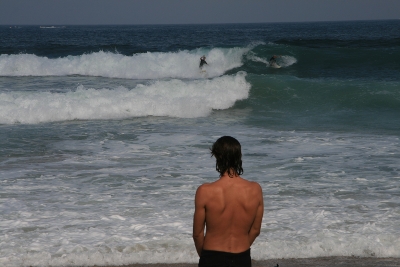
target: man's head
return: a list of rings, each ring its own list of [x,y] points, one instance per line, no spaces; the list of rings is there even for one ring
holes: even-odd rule
[[[226,171],[230,177],[237,175],[241,175],[243,172],[242,163],[241,156],[242,158],[241,150],[241,146],[239,142],[235,138],[228,136],[223,136],[216,141],[213,145],[211,149],[211,155],[216,158],[216,169],[222,177]]]

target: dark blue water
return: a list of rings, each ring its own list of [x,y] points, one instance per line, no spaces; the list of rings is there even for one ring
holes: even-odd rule
[[[189,53],[206,52],[212,49],[229,49],[250,47],[250,51],[242,52],[239,67],[221,68],[219,73],[234,74],[242,70],[248,74],[247,79],[252,86],[250,98],[241,103],[241,107],[256,107],[254,116],[261,120],[267,119],[271,111],[285,113],[281,117],[268,122],[279,127],[287,125],[295,129],[327,127],[331,129],[345,125],[349,127],[372,130],[378,128],[390,131],[398,129],[400,100],[399,90],[400,74],[400,21],[358,21],[350,22],[252,24],[200,25],[126,26],[64,26],[57,28],[44,28],[28,26],[18,28],[0,27],[0,55],[0,73],[4,85],[10,75],[14,77],[56,75],[71,75],[72,72],[52,73],[48,71],[24,73],[12,68],[8,55],[36,55],[38,60],[77,57],[104,52],[130,57],[134,55],[151,55],[151,53],[176,53],[183,50]],[[284,68],[276,69],[268,67],[268,59],[275,54],[285,56],[278,60]],[[106,70],[100,73],[94,72],[88,76],[107,76]],[[157,70],[159,78],[177,75],[162,74],[163,70]],[[87,75],[85,68],[72,73],[72,74]],[[171,63],[183,67],[184,62],[174,59]],[[152,68],[144,62],[137,62],[133,64],[143,64],[143,69]],[[32,63],[27,61],[24,68],[35,68]],[[91,64],[102,64],[99,59]]]

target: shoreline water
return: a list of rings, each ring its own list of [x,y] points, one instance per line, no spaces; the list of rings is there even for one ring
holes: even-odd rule
[[[400,258],[386,258],[364,257],[356,257],[333,256],[329,257],[307,258],[294,258],[276,259],[260,260],[258,261],[252,260],[252,267],[275,267],[278,263],[280,267],[311,267],[315,266],[322,267],[338,266],[343,267],[380,267],[378,266],[387,267],[395,267],[400,266]],[[165,264],[161,263],[155,263],[153,264],[137,264],[119,265],[125,267],[198,267],[197,263],[169,263]],[[117,267],[117,265],[107,265],[106,267]],[[98,266],[92,266],[95,267],[100,267]]]

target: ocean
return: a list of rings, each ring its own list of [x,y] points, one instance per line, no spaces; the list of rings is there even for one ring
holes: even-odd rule
[[[242,145],[244,178],[260,183],[263,189],[265,209],[261,233],[252,246],[252,259],[259,260],[282,258],[309,258],[327,256],[400,257],[400,20],[376,21],[196,25],[73,26],[0,26],[0,265],[4,267],[118,265],[134,263],[194,263],[199,260],[191,237],[195,190],[199,185],[219,179],[209,149],[219,136],[228,135],[237,138]],[[277,62],[282,68],[272,68],[268,60],[278,54]],[[205,73],[199,70],[199,58],[206,55]]]

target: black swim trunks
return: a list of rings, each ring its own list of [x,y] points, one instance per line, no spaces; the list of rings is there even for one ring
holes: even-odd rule
[[[240,253],[233,253],[217,251],[205,250],[202,251],[198,266],[199,267],[251,267],[251,262],[250,249]]]

